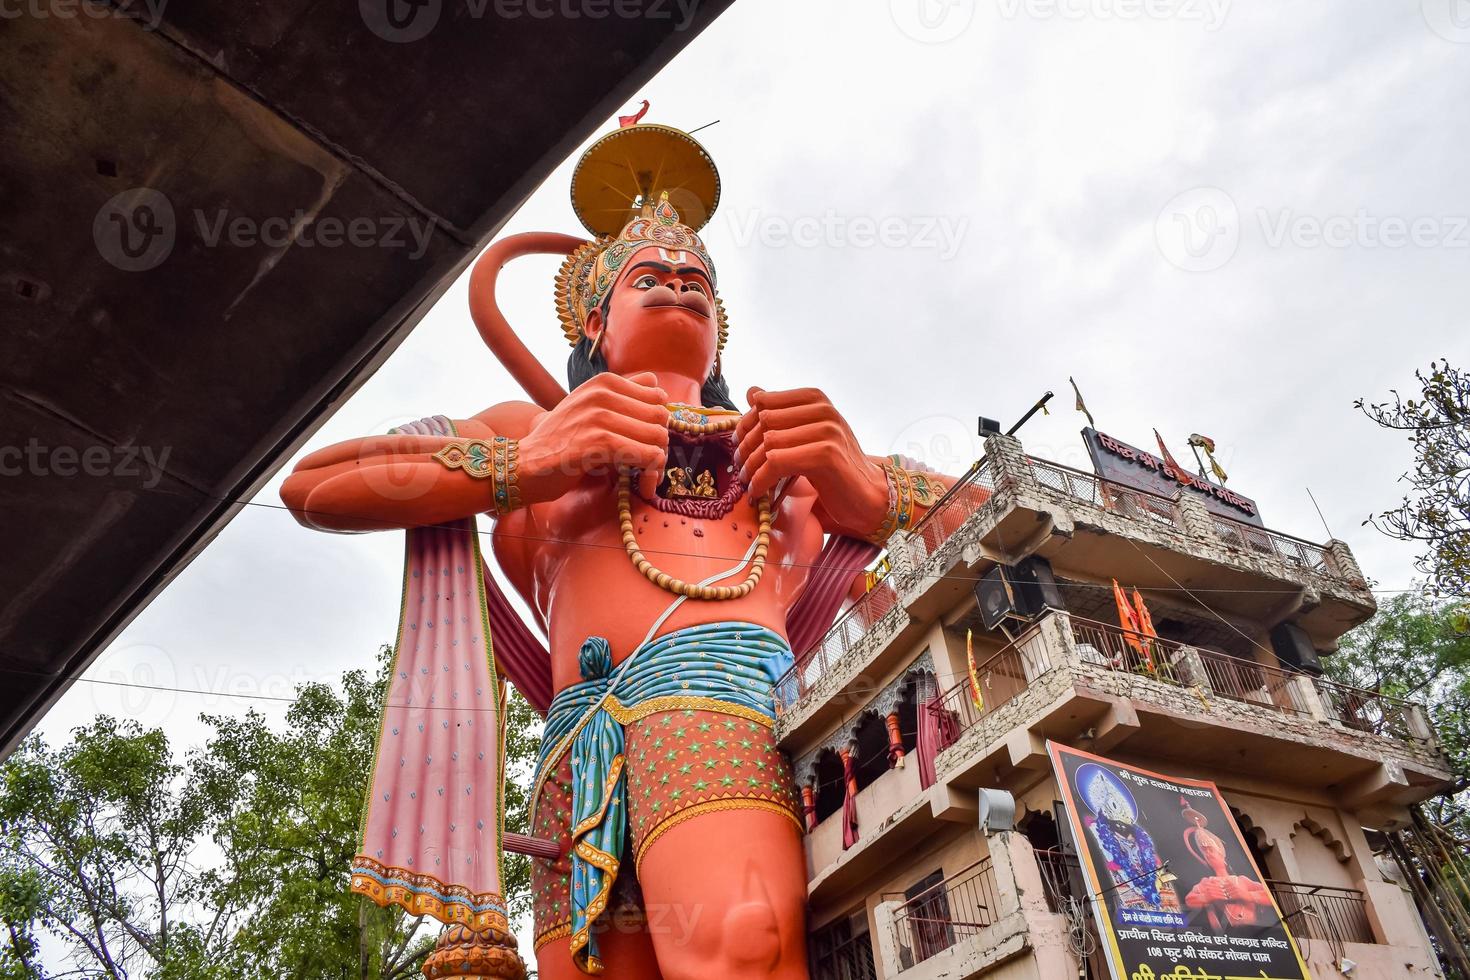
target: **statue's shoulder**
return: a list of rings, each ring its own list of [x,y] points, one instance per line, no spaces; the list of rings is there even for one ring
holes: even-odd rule
[[[484,438],[494,435],[515,439],[523,438],[535,423],[546,411],[539,406],[528,401],[509,401],[491,407],[456,426],[463,435],[476,438]]]

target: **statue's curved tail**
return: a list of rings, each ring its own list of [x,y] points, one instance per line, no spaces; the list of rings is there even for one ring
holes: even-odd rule
[[[570,235],[546,232],[530,232],[512,236],[492,243],[475,263],[469,286],[469,303],[472,318],[485,343],[535,403],[549,410],[566,397],[566,391],[535,357],[514,331],[496,303],[495,288],[500,270],[512,259],[531,254],[569,254],[584,244],[584,240]]]

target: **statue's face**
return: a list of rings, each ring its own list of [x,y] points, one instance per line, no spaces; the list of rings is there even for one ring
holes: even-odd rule
[[[717,349],[718,331],[712,278],[703,261],[693,252],[650,246],[630,256],[611,292],[606,315],[596,309],[587,319],[587,332],[592,337],[603,331],[600,349],[613,372],[624,375],[641,371],[673,371],[702,381],[712,370]]]

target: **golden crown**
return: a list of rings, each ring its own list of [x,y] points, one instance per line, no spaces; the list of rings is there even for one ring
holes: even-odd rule
[[[589,147],[573,170],[572,204],[581,222],[596,237],[567,256],[556,277],[556,308],[568,342],[574,347],[584,335],[587,316],[605,300],[621,270],[633,254],[650,247],[693,253],[706,266],[714,286],[715,267],[697,231],[707,223],[719,203],[720,187],[718,172],[705,149],[687,133],[670,127],[654,124],[632,124],[608,134]],[[724,349],[729,327],[721,299],[713,297],[716,312],[719,349]]]

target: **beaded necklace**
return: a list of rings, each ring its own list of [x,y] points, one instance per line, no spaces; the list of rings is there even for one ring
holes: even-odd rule
[[[771,515],[769,495],[763,495],[757,502],[759,527],[749,573],[745,581],[737,586],[709,586],[685,582],[658,569],[644,555],[639,547],[631,513],[631,474],[625,471],[620,477],[618,487],[619,520],[623,543],[632,563],[651,582],[663,590],[695,599],[719,601],[741,598],[751,593],[762,577],[769,546]],[[723,409],[697,408],[675,403],[665,406],[671,411],[668,427],[673,431],[692,436],[701,436],[732,431],[738,424],[741,413]]]

